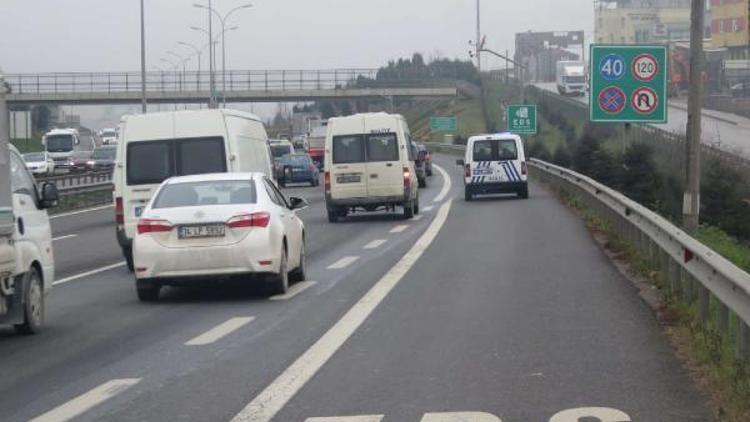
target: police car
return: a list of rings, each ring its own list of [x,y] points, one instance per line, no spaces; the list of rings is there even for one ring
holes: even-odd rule
[[[528,172],[522,139],[516,135],[508,133],[481,135],[470,137],[467,144],[464,160],[457,160],[457,164],[463,166],[464,170],[465,194],[466,201],[471,201],[477,194],[516,193],[520,198],[528,199]]]

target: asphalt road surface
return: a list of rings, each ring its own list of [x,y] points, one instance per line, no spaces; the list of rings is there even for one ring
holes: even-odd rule
[[[720,148],[750,159],[750,119],[733,114],[704,109],[702,117],[702,142],[708,144],[715,145]],[[668,110],[668,122],[664,124],[656,124],[652,125],[664,130],[684,135],[687,127],[687,102],[670,99]],[[557,89],[555,83],[538,83],[534,86],[556,93]],[[589,97],[575,97],[574,99],[587,106]]]
[[[463,201],[461,173],[451,157],[435,155],[436,163],[448,173],[437,171],[420,194],[420,219],[407,221],[387,214],[359,215],[338,224],[327,223],[321,188],[292,187],[286,194],[307,196],[312,206],[300,214],[308,230],[308,282],[296,285],[287,297],[270,297],[258,286],[215,285],[210,281],[194,288],[168,289],[158,304],[139,303],[116,244],[111,207],[53,219],[59,283],[47,298],[47,330],[37,336],[17,337],[9,330],[0,331],[0,420],[25,421],[39,416],[41,421],[267,421],[348,422],[535,421],[572,422],[587,416],[605,421],[710,421],[706,401],[693,386],[650,311],[627,280],[622,278],[591,238],[582,222],[543,187],[532,183],[530,200],[491,198],[469,203]]]

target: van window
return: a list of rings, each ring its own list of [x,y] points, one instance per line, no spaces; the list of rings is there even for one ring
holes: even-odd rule
[[[170,177],[188,175],[212,173],[222,173],[227,171],[223,138],[217,137],[135,142],[127,144],[127,185],[154,184],[160,183]]]
[[[367,162],[399,161],[398,144],[396,134],[390,133],[384,134],[371,134],[367,136]]]
[[[333,136],[333,164],[354,163],[365,162],[365,156],[363,136],[361,135],[347,135],[343,136]]]
[[[510,139],[508,140],[480,140],[474,142],[473,151],[473,161],[506,161],[518,159],[518,152],[515,140]]]

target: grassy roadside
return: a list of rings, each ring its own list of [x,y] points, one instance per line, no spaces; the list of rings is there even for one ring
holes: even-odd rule
[[[718,228],[705,225],[700,227],[696,235],[696,239],[746,271],[750,273],[750,245],[745,244],[730,236],[726,233]]]
[[[43,151],[44,149],[40,139],[31,139],[27,140],[21,139],[11,139],[11,143],[22,153]]]

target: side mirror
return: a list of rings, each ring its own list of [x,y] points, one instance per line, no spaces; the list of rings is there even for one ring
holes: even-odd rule
[[[54,208],[58,205],[59,199],[59,195],[57,187],[55,184],[48,182],[44,182],[41,188],[41,192],[40,205],[42,209]]]
[[[465,164],[463,159],[457,159],[456,161],[456,165],[460,166],[464,166],[464,164]]]
[[[289,200],[290,206],[288,207],[292,210],[301,210],[306,208],[310,205],[309,204],[304,198],[294,197],[290,197]]]

